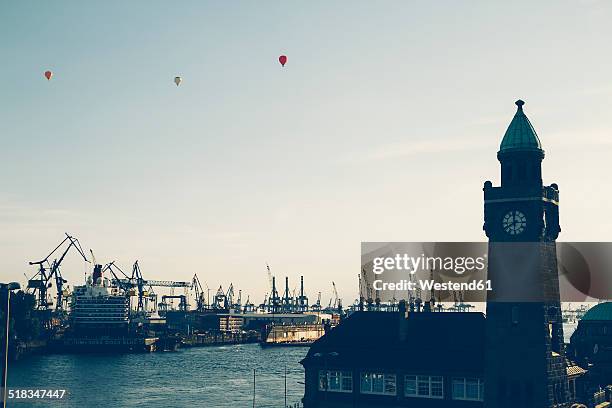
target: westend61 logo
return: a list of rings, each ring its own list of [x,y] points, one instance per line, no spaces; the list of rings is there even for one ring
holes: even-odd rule
[[[481,242],[362,242],[361,255],[361,296],[371,297],[376,290],[376,298],[382,301],[394,301],[419,295],[419,291],[435,292],[435,297],[444,301],[458,298],[474,302],[487,302],[487,294],[491,294],[492,298],[513,301],[538,301],[541,297],[542,288],[549,284],[545,281],[552,271],[542,271],[541,254],[542,246],[555,245],[557,273],[561,298],[564,302],[584,302],[611,299],[612,295],[612,242],[497,242],[493,243]],[[491,282],[487,277],[489,270],[495,270],[495,280]]]

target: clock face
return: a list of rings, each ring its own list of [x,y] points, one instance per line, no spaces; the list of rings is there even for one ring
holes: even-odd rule
[[[526,216],[521,212],[517,210],[512,210],[507,213],[503,218],[502,223],[503,228],[505,232],[511,235],[516,235],[521,234],[525,230],[526,224]]]

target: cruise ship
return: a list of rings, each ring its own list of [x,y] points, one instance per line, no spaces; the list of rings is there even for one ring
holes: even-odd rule
[[[130,296],[112,284],[111,280],[103,276],[102,265],[95,265],[92,275],[88,277],[85,285],[74,287],[70,305],[69,326],[63,336],[56,338],[53,345],[59,352],[88,353],[144,352],[155,351],[158,338],[154,337],[149,337],[144,333],[140,333],[130,325]]]
[[[117,287],[112,286],[110,279],[102,277],[102,265],[95,265],[93,274],[88,277],[86,285],[75,287],[72,296],[70,319],[71,326],[75,332],[85,336],[90,335],[97,336],[101,334],[108,335],[116,335],[128,332],[130,306],[129,297],[121,293]]]

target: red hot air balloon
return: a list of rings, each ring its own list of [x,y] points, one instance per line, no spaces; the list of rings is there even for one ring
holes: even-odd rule
[[[48,70],[44,73],[44,77],[45,76],[47,80],[50,80],[53,75],[54,74],[50,71]]]
[[[285,55],[281,55],[278,59],[281,65],[284,67],[287,61],[287,57]]]

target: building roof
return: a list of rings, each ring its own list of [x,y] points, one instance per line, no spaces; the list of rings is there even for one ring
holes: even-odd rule
[[[515,151],[527,151],[542,150],[541,144],[536,132],[531,123],[523,111],[524,101],[519,100],[514,103],[517,105],[517,111],[510,124],[504,136],[500,146],[500,152]]]
[[[605,302],[596,305],[587,311],[581,320],[590,321],[612,321],[612,302]]]
[[[424,372],[434,369],[449,372],[468,372],[481,373],[484,367],[484,337],[485,319],[483,313],[439,312],[410,313],[405,318],[398,312],[370,312],[356,312],[313,344],[306,357],[302,362],[305,366],[311,364],[344,367],[383,369],[399,368]]]

